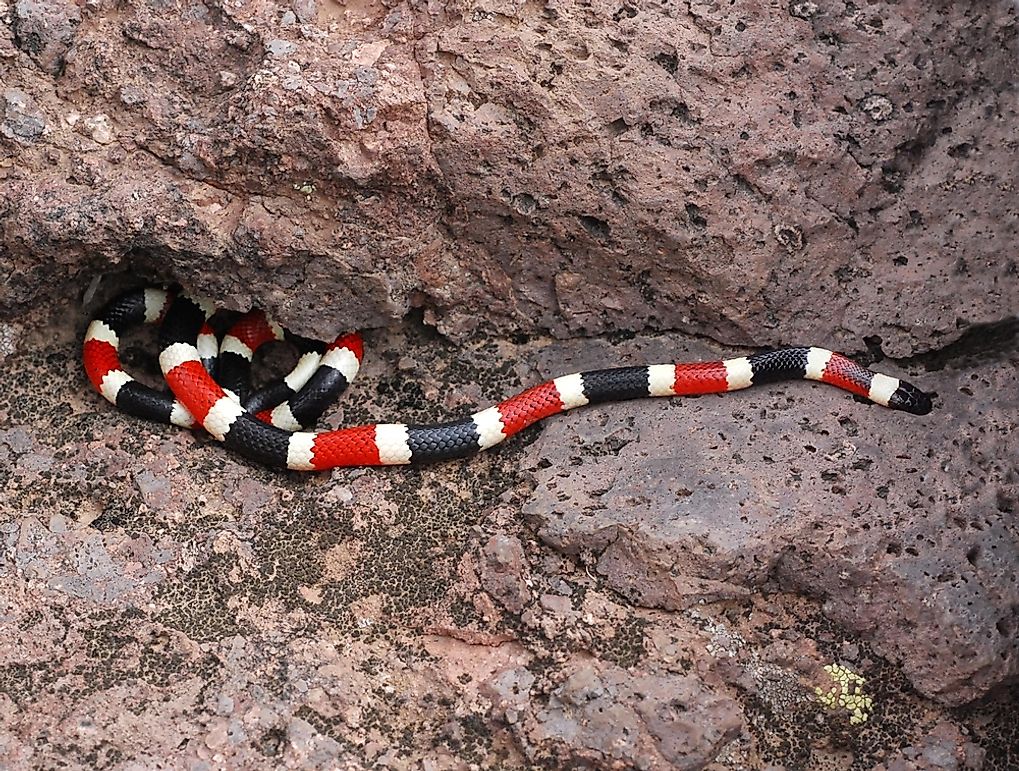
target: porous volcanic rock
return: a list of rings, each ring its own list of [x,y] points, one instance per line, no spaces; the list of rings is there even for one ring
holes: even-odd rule
[[[184,3],[19,0],[0,4],[4,110],[0,118],[0,271],[12,277],[0,289],[0,313],[22,309],[56,292],[74,295],[96,275],[127,269],[181,282],[238,308],[261,305],[297,329],[326,336],[342,328],[384,325],[418,305],[442,332],[458,337],[475,328],[579,334],[612,330],[683,329],[731,343],[771,344],[799,340],[852,348],[863,338],[879,339],[892,356],[939,348],[974,324],[998,321],[1019,306],[1019,271],[1015,257],[1015,6],[1009,2],[932,6],[919,0],[874,3],[528,2],[339,4],[331,0]]]
[[[250,464],[200,434],[127,418],[91,391],[79,360],[86,310],[60,301],[0,326],[0,510],[0,757],[8,768],[352,768],[391,767],[511,769],[573,765],[593,768],[840,769],[950,767],[961,758],[987,771],[1016,768],[1015,676],[1015,466],[1015,346],[1003,333],[906,366],[880,365],[938,392],[935,411],[923,419],[855,403],[845,392],[805,382],[714,397],[602,405],[561,416],[473,459],[419,468],[339,469],[327,474],[285,474]],[[712,357],[723,352],[691,337],[655,337],[565,343],[480,337],[456,347],[417,321],[370,334],[361,380],[325,422],[329,427],[388,418],[429,423],[491,403],[551,370],[657,359],[666,352]],[[152,380],[158,369],[150,333],[125,339],[122,359],[139,378]],[[838,706],[834,667],[861,680],[862,721]],[[945,707],[984,694],[963,708]]]
[[[918,690],[947,704],[966,704],[1019,677],[1019,465],[1019,326],[1012,324],[996,334],[984,333],[977,347],[902,368],[882,367],[939,393],[934,413],[919,418],[862,405],[834,390],[797,383],[656,405],[643,401],[587,411],[549,425],[536,444],[543,462],[532,469],[539,483],[525,509],[555,548],[584,557],[616,590],[639,606],[681,611],[704,602],[745,599],[750,589],[780,589],[816,597],[828,616],[872,642],[878,652],[895,661]],[[612,344],[557,345],[545,352],[544,372],[614,360]],[[666,360],[674,341],[652,340],[640,345],[642,360]],[[717,350],[700,344],[684,350],[680,358],[718,358]]]
[[[1016,768],[1019,590],[1017,350],[1015,4],[891,2],[457,2],[0,0],[0,637],[0,765],[16,768],[528,768],[532,767],[774,769]],[[720,396],[596,406],[551,420],[470,461],[415,468],[284,474],[247,463],[203,435],[121,416],[90,389],[79,359],[87,316],[119,287],[145,279],[180,282],[236,309],[259,305],[296,330],[325,337],[342,328],[369,328],[363,379],[322,427],[390,420],[427,423],[467,414],[547,377],[574,370],[731,355],[733,345],[805,342],[845,348],[935,394],[930,416],[889,412],[813,383],[778,384]],[[124,365],[152,383],[159,372],[150,334],[124,340]]]

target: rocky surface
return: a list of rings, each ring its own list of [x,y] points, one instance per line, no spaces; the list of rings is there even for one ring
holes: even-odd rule
[[[124,417],[91,392],[77,359],[86,310],[61,305],[2,327],[0,418],[0,687],[0,754],[9,768],[218,768],[518,768],[579,766],[596,768],[1009,769],[1017,763],[1013,684],[1018,670],[1015,497],[1017,343],[1014,327],[910,364],[881,363],[938,393],[935,412],[924,419],[885,411],[823,386],[799,382],[715,397],[606,405],[570,413],[472,460],[419,468],[283,475],[250,465],[200,435]],[[575,341],[474,339],[456,348],[416,320],[370,335],[363,378],[327,421],[331,425],[384,418],[429,421],[470,410],[544,376],[592,364],[645,361],[665,354],[717,356],[727,351],[694,339],[646,337]],[[128,342],[123,359],[141,377],[156,378],[150,335]]]
[[[1013,2],[932,9],[918,2],[660,3],[404,3],[0,0],[0,638],[0,766],[14,768],[412,768],[1011,769],[1019,765],[1015,686],[1019,675],[1019,355]],[[200,435],[125,418],[90,391],[77,357],[87,316],[122,283],[176,279],[238,309],[258,304],[296,328],[324,337],[340,328],[369,328],[365,379],[328,418],[329,426],[391,418],[422,423],[472,411],[541,379],[576,369],[730,355],[730,345],[805,342],[843,348],[936,394],[932,415],[916,418],[865,405],[834,389],[794,382],[720,397],[613,404],[570,413],[468,462],[421,468],[282,475],[246,463]],[[125,348],[126,365],[154,382],[158,370],[150,336],[140,333]]]
[[[934,414],[904,424],[829,391],[806,394],[800,382],[752,392],[744,399],[717,397],[673,401],[652,421],[644,404],[625,404],[605,413],[592,411],[548,426],[547,467],[536,472],[537,488],[524,510],[539,523],[541,536],[568,553],[589,554],[612,588],[639,605],[679,611],[700,602],[744,598],[750,589],[775,580],[783,590],[817,597],[829,617],[874,641],[877,651],[901,663],[907,676],[919,690],[953,705],[971,701],[1019,672],[1019,585],[1016,574],[1019,497],[1019,440],[1014,433],[1019,409],[1019,358],[1015,338],[1019,324],[1002,330],[1006,354],[995,349],[899,368],[886,361],[882,367],[915,382],[931,382],[939,396]],[[614,357],[613,346],[586,341],[568,346],[577,353],[566,359],[582,370]],[[659,361],[676,352],[674,340],[657,340],[639,348],[638,360]],[[679,359],[719,359],[718,350],[700,344],[679,352]],[[544,372],[565,357],[557,345],[542,356]]]
[[[1019,304],[1019,271],[1015,259],[1016,17],[1014,3],[950,4],[936,10],[921,2],[738,3],[594,2],[368,3],[346,6],[328,0],[156,3],[105,0],[1,2],[0,185],[0,270],[14,277],[0,289],[0,312],[26,308],[54,290],[75,295],[91,276],[125,268],[175,279],[242,309],[259,304],[306,333],[384,325],[418,306],[448,336],[476,329],[574,334],[625,330],[686,329],[727,343],[766,344],[803,340],[843,348],[872,337],[897,356],[941,348],[975,324],[996,322]]]

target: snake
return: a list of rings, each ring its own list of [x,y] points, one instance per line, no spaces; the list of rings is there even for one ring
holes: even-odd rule
[[[293,334],[270,320],[260,311],[251,311],[236,319],[220,340],[208,322],[203,324],[195,343],[203,368],[214,376],[225,392],[259,420],[283,430],[292,431],[310,427],[345,389],[357,374],[363,354],[363,341],[358,333],[342,335],[329,344]],[[83,347],[83,361],[87,376],[99,393],[121,411],[134,416],[187,428],[193,428],[197,423],[188,408],[171,394],[158,391],[138,381],[125,371],[119,360],[120,336],[137,325],[161,323],[176,294],[160,288],[145,288],[127,291],[110,301],[88,326]],[[294,368],[287,376],[256,391],[251,390],[251,366],[254,355],[262,346],[273,341],[287,341],[296,348],[300,356]]]
[[[781,381],[804,379],[828,383],[886,408],[924,416],[932,410],[931,396],[906,381],[873,371],[844,355],[821,347],[783,347],[725,360],[616,367],[563,375],[529,388],[465,418],[432,424],[377,423],[317,432],[306,430],[356,375],[363,356],[363,342],[357,333],[343,334],[327,345],[292,335],[256,311],[242,317],[217,345],[209,321],[217,308],[206,298],[149,287],[128,292],[112,301],[89,323],[82,355],[87,376],[99,393],[124,413],[185,427],[198,426],[229,448],[250,459],[271,467],[300,471],[318,471],[341,467],[408,465],[464,458],[495,446],[545,418],[588,405],[650,397],[718,394]],[[171,394],[158,392],[133,379],[120,365],[119,338],[129,327],[141,323],[159,323],[159,366]],[[293,371],[282,380],[251,394],[247,381],[254,352],[269,340],[289,340],[302,354]]]

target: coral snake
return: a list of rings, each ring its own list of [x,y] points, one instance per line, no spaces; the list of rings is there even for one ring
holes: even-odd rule
[[[266,465],[296,470],[322,470],[335,467],[415,464],[465,457],[496,445],[542,419],[584,405],[646,397],[721,393],[782,380],[803,379],[823,381],[892,409],[923,415],[931,411],[931,397],[906,381],[873,372],[839,353],[816,347],[789,347],[721,361],[621,367],[564,375],[530,388],[466,418],[432,425],[372,424],[315,433],[307,430],[356,375],[364,351],[359,334],[346,334],[327,344],[290,334],[258,312],[243,315],[219,341],[207,322],[215,309],[210,302],[183,294],[151,288],[130,291],[112,300],[91,322],[84,338],[83,359],[87,375],[97,390],[120,410],[140,417],[186,427],[198,425],[227,446]],[[140,323],[160,323],[160,367],[173,395],[160,393],[136,381],[123,370],[119,358],[120,335]],[[301,354],[296,366],[285,378],[251,394],[250,369],[254,351],[271,340],[289,340]]]

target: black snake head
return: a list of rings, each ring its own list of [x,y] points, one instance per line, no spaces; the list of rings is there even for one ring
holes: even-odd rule
[[[893,409],[900,410],[917,415],[926,415],[932,411],[932,402],[930,396],[912,384],[900,380],[900,385],[889,399],[888,406]]]

